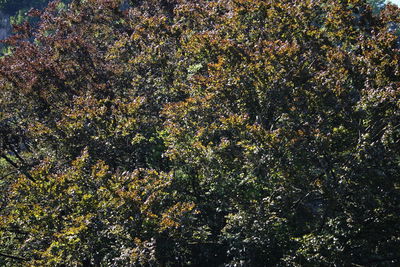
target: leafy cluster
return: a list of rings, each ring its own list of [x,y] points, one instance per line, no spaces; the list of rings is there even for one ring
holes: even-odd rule
[[[400,121],[400,46],[397,34],[400,21],[399,8],[388,4],[377,14],[365,0],[199,0],[159,0],[137,1],[107,0],[73,0],[66,9],[53,2],[43,12],[31,11],[30,16],[39,16],[40,24],[18,26],[19,33],[6,41],[12,48],[12,53],[0,60],[0,187],[3,193],[0,202],[0,266],[238,266],[394,266],[400,263]]]

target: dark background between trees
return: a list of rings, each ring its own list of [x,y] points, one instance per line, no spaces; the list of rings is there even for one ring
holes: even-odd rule
[[[16,27],[17,33],[5,41],[11,52],[2,58],[0,65],[0,212],[0,266],[398,266],[400,262],[400,134],[399,9],[392,5],[376,8],[361,0],[305,0],[301,1],[223,0],[200,1],[172,0],[129,1],[107,0],[74,0],[67,6],[54,2],[42,11],[34,10],[29,13],[35,23],[23,23]]]
[[[10,15],[15,15],[19,10],[33,8],[42,8],[46,6],[50,1],[48,0],[0,0],[0,10],[4,13]]]

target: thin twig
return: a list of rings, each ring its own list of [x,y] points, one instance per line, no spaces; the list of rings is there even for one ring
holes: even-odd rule
[[[22,257],[11,255],[6,254],[2,253],[0,253],[0,256],[3,257],[12,259],[22,261],[30,261],[27,259]]]

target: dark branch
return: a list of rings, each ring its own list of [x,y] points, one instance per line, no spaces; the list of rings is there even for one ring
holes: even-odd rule
[[[6,155],[2,154],[1,157],[5,159],[8,163],[18,170],[23,174],[29,179],[34,182],[36,182],[36,180],[26,171],[22,169],[13,161],[8,157]]]
[[[27,259],[22,257],[10,255],[2,253],[0,253],[0,256],[3,257],[12,259],[22,261],[30,261]]]

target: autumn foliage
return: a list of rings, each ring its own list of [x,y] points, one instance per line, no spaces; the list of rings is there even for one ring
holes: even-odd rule
[[[31,10],[30,15],[41,18],[38,23],[18,25],[16,34],[5,41],[13,53],[2,58],[0,66],[0,188],[0,265],[5,266],[393,266],[400,264],[400,39],[400,10],[391,4],[376,14],[364,0],[154,0],[142,1],[102,0],[73,0],[67,7],[52,1],[44,11]]]

